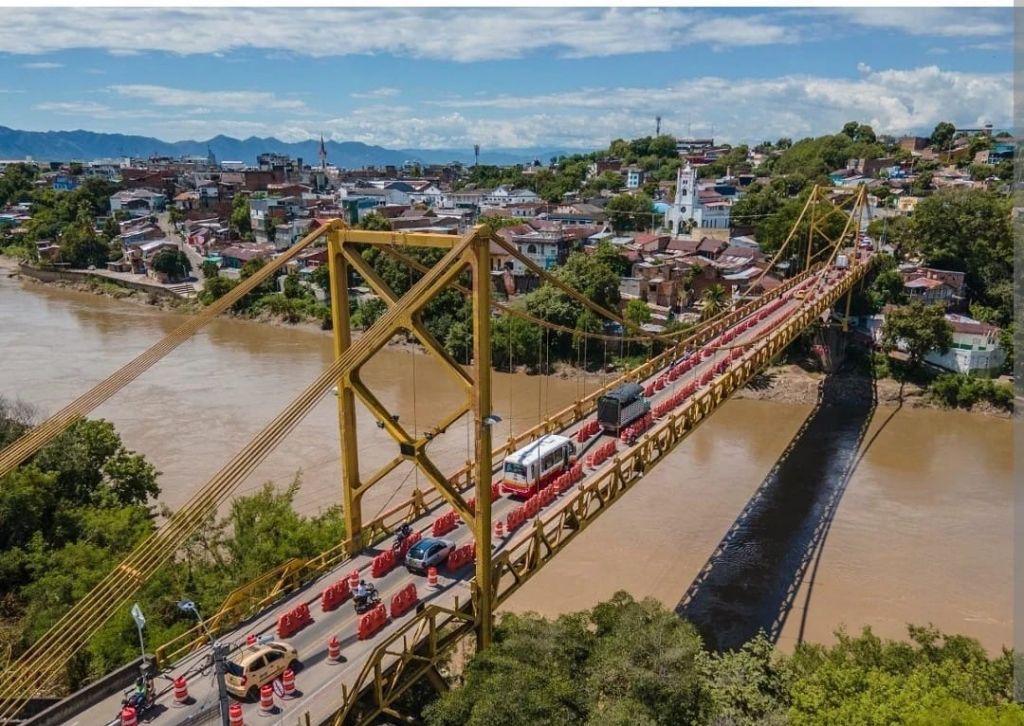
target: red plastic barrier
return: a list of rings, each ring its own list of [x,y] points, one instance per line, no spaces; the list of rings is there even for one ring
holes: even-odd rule
[[[327,587],[323,592],[321,598],[321,607],[324,612],[332,610],[347,599],[351,593],[348,579],[345,578]]]
[[[500,482],[496,482],[491,484],[491,495],[492,501],[501,498],[501,487]]]
[[[396,618],[401,616],[410,610],[419,601],[414,583],[410,583],[392,597],[391,602],[391,617]]]
[[[441,536],[455,529],[457,525],[456,520],[456,512],[450,511],[434,520],[432,528],[432,535],[436,537]]]
[[[276,633],[278,638],[289,638],[295,633],[295,627],[290,610],[289,612],[283,613],[278,617]]]
[[[377,578],[381,577],[391,571],[396,566],[397,562],[395,550],[389,549],[374,557],[372,563],[371,573],[373,577]]]
[[[476,545],[473,541],[458,548],[451,553],[447,559],[446,566],[449,572],[455,572],[463,567],[475,558]]]
[[[383,603],[379,603],[370,611],[360,617],[358,625],[357,633],[360,640],[368,639],[378,632],[388,621],[387,609]]]
[[[648,384],[644,390],[644,396],[649,398],[654,395],[655,389],[655,384]]]
[[[506,520],[506,527],[509,532],[513,531],[524,523],[526,518],[525,510],[525,506],[521,505],[507,515]]]

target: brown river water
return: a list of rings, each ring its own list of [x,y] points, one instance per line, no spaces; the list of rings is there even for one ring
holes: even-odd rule
[[[965,413],[834,404],[815,407],[749,400],[730,401],[507,603],[507,609],[552,615],[589,607],[622,588],[637,597],[652,596],[694,620],[712,644],[728,648],[763,627],[787,650],[799,639],[828,642],[840,624],[854,631],[867,624],[884,636],[901,637],[910,621],[978,637],[992,652],[1012,642],[1012,424],[1006,420]],[[173,509],[182,504],[330,362],[330,337],[308,330],[226,319],[217,320],[93,413],[115,423],[129,447],[145,453],[161,472],[162,500]],[[0,392],[53,412],[179,325],[181,316],[83,293],[22,282],[0,276]],[[303,472],[297,508],[308,514],[340,502],[337,420],[335,400],[329,395],[239,489],[248,492],[270,479],[282,483]],[[395,347],[383,350],[367,368],[364,378],[406,427],[422,430],[439,421],[461,401],[460,386],[429,357]],[[601,383],[596,376],[566,378],[494,374],[494,410],[503,417],[495,438],[534,424],[543,411],[555,411]],[[367,475],[395,455],[395,446],[364,412],[359,423],[361,466]],[[444,471],[464,463],[471,449],[465,426],[457,424],[430,446]],[[411,473],[368,493],[363,515],[372,516],[423,479]]]

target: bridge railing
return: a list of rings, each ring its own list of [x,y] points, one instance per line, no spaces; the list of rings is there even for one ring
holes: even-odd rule
[[[541,436],[559,430],[589,415],[596,409],[598,399],[607,392],[626,382],[645,379],[673,361],[682,350],[701,346],[758,309],[780,297],[818,271],[821,266],[815,266],[746,304],[703,325],[693,334],[649,360],[548,417],[537,425],[512,436],[503,444],[492,451],[492,463],[500,462],[505,456]],[[284,595],[312,581],[351,558],[346,554],[350,539],[308,560],[293,559],[232,591],[205,625],[213,635],[232,629],[249,617],[261,611]],[[418,517],[444,504],[444,498],[438,490],[416,490],[412,496],[385,511],[364,526],[364,542],[371,544],[387,536],[401,523]],[[166,667],[207,644],[207,635],[201,626],[197,625],[157,648],[155,652],[159,667]],[[461,492],[474,486],[472,463],[467,463],[448,478]]]

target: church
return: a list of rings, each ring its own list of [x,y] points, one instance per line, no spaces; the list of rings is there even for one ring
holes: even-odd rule
[[[687,163],[677,171],[676,191],[674,202],[666,213],[666,225],[671,228],[673,236],[678,236],[681,228],[691,224],[693,228],[711,229],[728,229],[730,225],[730,203],[714,190],[699,190],[697,180],[697,169]]]

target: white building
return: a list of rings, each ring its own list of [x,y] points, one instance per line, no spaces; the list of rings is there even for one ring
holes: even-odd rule
[[[996,327],[962,315],[950,313],[944,316],[953,329],[952,343],[948,351],[944,353],[934,350],[925,355],[924,361],[939,368],[959,373],[983,376],[996,376],[1002,369],[1006,359],[1006,354],[1001,345],[999,338],[1000,329]],[[880,343],[884,315],[874,315],[866,320],[866,327],[874,341]],[[903,344],[898,344],[897,348],[904,349]]]
[[[511,204],[517,204],[532,203],[541,201],[540,197],[534,192],[528,189],[513,189],[503,186],[499,186],[483,199],[483,204],[487,206],[500,207],[505,207]]]
[[[698,187],[696,169],[688,164],[677,171],[676,192],[674,202],[666,213],[666,224],[671,227],[674,236],[679,235],[679,226],[693,220],[694,227],[703,229],[712,228],[727,229],[730,225],[730,203],[713,192],[702,192]]]

